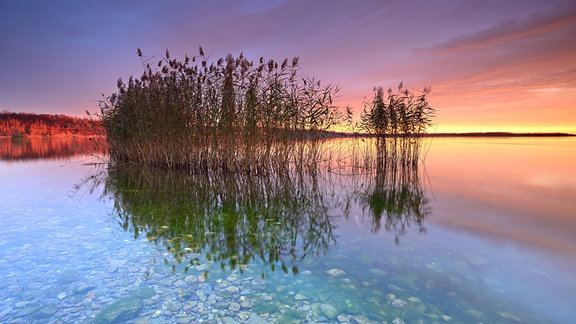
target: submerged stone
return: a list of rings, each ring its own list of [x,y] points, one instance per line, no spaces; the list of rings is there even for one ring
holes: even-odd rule
[[[37,313],[41,311],[43,307],[39,305],[28,305],[30,306],[26,306],[18,310],[16,314],[17,317],[26,317]]]
[[[91,291],[96,289],[96,286],[92,285],[84,284],[85,283],[81,283],[73,287],[71,291],[72,295],[83,295],[88,293]]]
[[[365,316],[363,315],[355,315],[353,316],[352,317],[352,322],[355,323],[360,324],[364,324],[373,323],[373,321],[372,321]]]
[[[205,271],[209,269],[209,264],[203,263],[205,264],[200,264],[196,266],[196,270],[200,272]]]
[[[228,308],[231,311],[236,312],[240,310],[241,308],[240,304],[234,302],[230,303],[230,304]]]
[[[450,316],[446,315],[442,314],[444,315],[441,315],[441,317],[444,321],[448,321],[447,322],[452,320],[452,318]]]
[[[422,301],[417,297],[411,296],[413,297],[409,297],[408,300],[415,303],[419,303]]]
[[[98,324],[119,323],[136,317],[140,312],[143,306],[142,302],[139,297],[133,296],[129,296],[116,301],[110,304],[100,311],[95,317],[94,322]]]
[[[406,324],[406,322],[400,318],[396,318],[391,322],[394,324]]]
[[[40,319],[47,318],[51,317],[58,312],[59,308],[58,305],[54,304],[50,304],[45,306],[37,312],[34,316],[36,319]]]
[[[139,287],[134,290],[133,294],[138,297],[143,298],[149,298],[157,294],[157,293],[153,288],[149,287]]]
[[[227,292],[231,294],[235,294],[239,292],[239,288],[235,286],[229,286],[224,290]]]
[[[473,309],[469,309],[465,311],[466,314],[473,318],[477,320],[483,320],[485,319],[485,315],[481,312],[477,310]]]
[[[305,314],[302,313],[298,311],[289,309],[290,310],[287,310],[282,314],[278,320],[279,323],[299,323],[303,322],[306,318]]]
[[[404,308],[406,306],[407,302],[401,299],[397,298],[391,302],[391,304],[392,306],[396,308]]]
[[[250,313],[246,311],[242,311],[238,312],[237,316],[243,321],[245,321],[250,317]]]
[[[387,288],[392,291],[401,292],[405,291],[404,290],[404,289],[398,286],[393,284],[389,284],[388,286],[387,284]]]
[[[522,321],[519,317],[511,313],[507,312],[498,312],[498,315],[507,320],[510,320],[516,322],[521,323]]]
[[[320,307],[321,313],[325,316],[330,319],[335,319],[338,315],[338,310],[333,306],[329,304],[321,304]]]
[[[305,300],[306,298],[307,297],[299,293],[297,293],[296,295],[295,293],[294,299],[298,301]]]
[[[332,268],[334,269],[327,270],[326,273],[331,276],[338,277],[336,276],[346,275],[346,271],[345,273],[343,270],[336,268]]]
[[[275,313],[279,311],[279,307],[274,303],[258,303],[252,307],[252,311],[259,314],[271,313]]]
[[[257,315],[254,315],[245,322],[248,324],[268,324],[268,321],[267,321],[261,317]]]
[[[20,309],[16,314],[17,317],[21,317],[31,319],[39,320],[47,318],[53,315],[56,312],[53,312],[53,308],[49,308],[38,305],[31,305]]]
[[[176,287],[181,287],[185,286],[185,281],[180,279],[178,280],[176,280],[173,285]]]
[[[68,284],[76,281],[80,279],[80,273],[74,270],[66,270],[61,273],[58,279],[58,283],[61,284]]]
[[[235,324],[238,322],[231,317],[227,316],[228,317],[224,317],[221,319],[222,323],[227,324]]]

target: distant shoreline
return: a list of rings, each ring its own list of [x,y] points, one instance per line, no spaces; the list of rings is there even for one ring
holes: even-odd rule
[[[500,132],[473,132],[469,133],[447,133],[429,134],[425,134],[422,136],[431,137],[569,137],[576,136],[576,134],[562,133],[522,133]]]
[[[468,132],[464,133],[425,133],[416,136],[419,137],[574,137],[576,134],[555,132],[549,133],[523,133],[501,132]],[[33,135],[19,136],[16,138],[38,138],[61,137],[81,137],[86,138],[95,137],[99,138],[104,137],[107,135],[97,134],[92,135],[84,134],[67,134],[44,135]],[[329,135],[334,138],[347,138],[354,137],[367,138],[376,137],[376,135],[370,134],[335,132],[328,132]],[[0,135],[0,138],[10,138],[13,136],[4,136]],[[390,135],[387,137],[401,137],[401,135]]]
[[[572,137],[576,136],[576,134],[564,133],[557,132],[543,133],[524,133],[502,132],[467,132],[463,133],[426,133],[418,135],[416,136],[420,137]],[[333,137],[360,137],[365,138],[376,137],[376,135],[368,134],[361,134],[345,133],[335,132]],[[401,137],[401,135],[389,135],[389,137]]]
[[[80,134],[60,133],[62,134],[42,135],[19,135],[21,134],[13,135],[0,135],[0,138],[17,139],[42,139],[59,137],[64,138],[84,138],[88,139],[95,138],[106,138],[106,135],[98,134]]]

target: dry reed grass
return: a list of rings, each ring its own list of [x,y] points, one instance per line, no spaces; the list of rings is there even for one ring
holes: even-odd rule
[[[146,165],[174,168],[187,168],[204,172],[210,169],[218,169],[231,172],[245,171],[258,173],[275,164],[306,162],[316,142],[326,137],[326,132],[342,120],[343,114],[331,103],[338,90],[336,86],[323,86],[321,82],[298,74],[298,58],[278,62],[261,58],[256,64],[242,56],[234,57],[230,54],[211,63],[200,47],[199,55],[179,61],[171,58],[168,51],[153,67],[138,49],[138,53],[144,66],[144,74],[138,79],[131,77],[127,83],[118,80],[118,92],[101,101],[101,116],[107,132],[111,158],[116,161],[133,162]]]

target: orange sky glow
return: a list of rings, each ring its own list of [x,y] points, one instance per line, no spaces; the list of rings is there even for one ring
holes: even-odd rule
[[[0,53],[0,109],[18,112],[55,113],[83,116],[85,111],[97,112],[101,94],[109,95],[116,91],[116,79],[142,74],[142,64],[136,55],[136,49],[141,48],[146,57],[160,57],[168,48],[176,58],[196,54],[198,46],[202,46],[211,58],[242,54],[255,62],[261,57],[276,59],[300,57],[300,73],[341,87],[335,105],[352,107],[357,116],[362,111],[363,101],[371,98],[373,86],[396,87],[400,81],[415,92],[430,86],[429,102],[437,111],[435,124],[428,132],[562,132],[576,134],[576,41],[576,2],[571,0],[449,1],[408,0],[401,3],[377,0],[351,1],[258,0],[242,1],[189,1],[171,0],[168,4],[154,1],[142,1],[135,3],[106,0],[94,3],[0,1],[0,37],[3,49]]]

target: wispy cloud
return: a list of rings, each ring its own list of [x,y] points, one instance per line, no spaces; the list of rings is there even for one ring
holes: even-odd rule
[[[146,56],[162,55],[167,48],[175,58],[195,54],[199,45],[213,58],[243,52],[249,59],[258,60],[260,56],[281,60],[285,57],[300,56],[302,73],[342,87],[338,104],[361,108],[363,96],[370,96],[373,86],[394,86],[403,80],[413,90],[432,85],[432,96],[454,107],[482,107],[487,100],[518,101],[530,105],[531,96],[567,96],[576,89],[576,34],[576,2],[572,0],[526,0],[438,1],[419,0],[393,1],[367,0],[354,2],[345,0],[234,0],[200,1],[171,0],[167,1],[133,0],[120,1],[104,0],[83,5],[72,1],[40,2],[0,0],[0,38],[1,42],[0,107],[16,110],[51,112],[82,111],[103,93],[113,92],[116,78],[140,74],[142,67],[136,55],[136,48],[141,48]]]
[[[535,37],[560,31],[564,29],[573,29],[576,25],[576,2],[570,2],[569,6],[558,6],[556,10],[534,13],[527,17],[522,19],[511,19],[502,21],[488,28],[456,37],[442,43],[426,48],[415,50],[427,53],[442,52],[453,52],[474,50],[501,45],[512,41]]]

